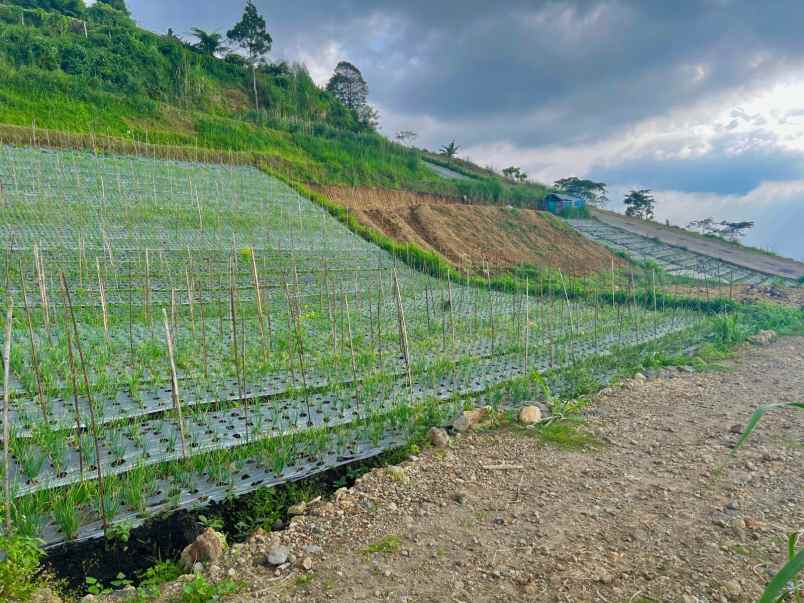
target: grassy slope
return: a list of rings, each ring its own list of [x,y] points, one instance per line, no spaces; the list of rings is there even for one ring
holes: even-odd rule
[[[494,203],[531,204],[543,196],[545,187],[513,185],[493,173],[480,173],[467,182],[455,182],[440,177],[421,163],[423,152],[398,145],[361,126],[355,115],[314,84],[304,69],[277,65],[268,66],[257,74],[261,109],[254,111],[250,73],[247,67],[197,53],[179,40],[140,29],[126,16],[97,4],[84,12],[89,36],[74,21],[57,13],[27,10],[0,4],[0,123],[79,133],[93,133],[173,145],[196,145],[213,149],[257,152],[278,171],[293,179],[316,184],[361,185],[424,191]]]

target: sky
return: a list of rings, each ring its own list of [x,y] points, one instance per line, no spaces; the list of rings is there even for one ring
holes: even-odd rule
[[[613,209],[621,209],[621,199],[630,188],[653,189],[657,219],[681,225],[698,218],[753,220],[758,224],[744,242],[804,260],[804,146],[804,3],[799,0],[746,1],[728,0],[537,1],[437,0],[307,0],[290,3],[276,0],[254,0],[274,39],[271,59],[304,62],[317,84],[324,85],[340,59],[358,65],[370,87],[369,101],[380,111],[382,133],[392,137],[399,129],[416,131],[416,146],[435,149],[455,139],[462,156],[498,169],[511,165],[521,166],[533,179],[547,183],[566,176],[588,177],[608,183]],[[127,0],[136,22],[159,33],[172,29],[189,40],[192,26],[224,33],[239,19],[244,3],[218,0]]]

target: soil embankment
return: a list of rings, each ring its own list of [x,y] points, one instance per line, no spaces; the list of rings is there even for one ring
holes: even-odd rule
[[[559,269],[567,274],[578,276],[609,270],[613,258],[616,266],[623,266],[623,261],[604,247],[586,239],[554,216],[533,210],[490,205],[465,205],[453,199],[411,192],[362,188],[320,187],[319,191],[335,202],[349,209],[363,223],[401,242],[409,242],[440,253],[456,266],[480,272],[486,262],[492,272],[500,272],[518,265],[529,265]]]

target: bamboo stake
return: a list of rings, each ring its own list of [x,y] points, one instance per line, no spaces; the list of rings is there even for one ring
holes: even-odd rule
[[[100,498],[100,502],[99,506],[102,524],[105,530],[108,525],[103,501],[105,497],[105,493],[101,462],[97,424],[94,405],[86,363],[80,341],[80,337],[73,309],[69,288],[63,272],[60,275],[62,287],[69,312],[79,356],[90,413],[91,429],[95,450],[95,455],[98,480],[98,489]],[[68,338],[69,354],[72,354],[72,342]]]
[[[36,383],[37,391],[42,413],[44,424],[48,425],[47,401],[45,397],[42,383],[42,379],[38,357],[35,338],[33,329],[32,318],[26,290],[24,282],[24,276],[21,268],[20,272],[21,280],[21,291],[23,298],[29,336],[29,340],[31,347],[31,359]]]
[[[408,340],[407,332],[401,295],[401,291],[396,269],[394,266],[393,271],[393,278],[395,290],[395,296],[397,312],[397,318],[399,327],[401,344],[405,363],[408,386],[412,402],[412,380]]]
[[[109,320],[107,303],[106,299],[104,282],[103,282],[101,269],[99,259],[100,258],[96,257],[96,267],[97,271],[99,292],[102,310],[103,325],[105,337],[107,344],[111,344],[109,333]]]
[[[73,351],[72,350],[72,336],[69,330],[67,330],[68,361],[70,372],[71,384],[73,391],[73,398],[76,429],[76,438],[79,456],[80,481],[84,482],[84,464],[83,455],[81,452],[81,420],[76,373]]]
[[[179,387],[174,356],[173,339],[166,309],[163,308],[163,318],[166,335],[167,345],[171,374],[172,395],[174,406],[174,410],[176,411],[182,450],[182,457],[187,458],[186,440],[179,391]]]
[[[249,442],[249,402],[245,399],[244,384],[240,364],[237,331],[237,323],[234,278],[234,257],[232,254],[229,261],[229,281],[230,285],[229,290],[231,320],[232,350],[238,386],[239,397],[244,406],[244,413],[246,436],[246,441]]]
[[[255,292],[255,297],[258,319],[258,323],[263,351],[263,358],[266,363],[268,359],[268,355],[266,343],[266,337],[262,305],[262,299],[258,272],[257,268],[254,248],[252,246],[251,251],[251,259],[252,275]]]
[[[13,304],[13,299],[9,296],[6,318],[3,358],[4,366],[4,396],[3,419],[4,465],[5,509],[5,536],[11,536],[11,512],[12,504],[10,474],[10,361],[12,338]]]

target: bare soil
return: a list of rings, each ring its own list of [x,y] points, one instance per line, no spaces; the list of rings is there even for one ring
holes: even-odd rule
[[[451,198],[413,192],[362,188],[319,187],[319,191],[335,202],[351,210],[361,222],[403,243],[415,243],[421,247],[440,253],[456,266],[480,272],[486,262],[492,272],[500,272],[515,266],[524,264],[556,268],[575,277],[610,270],[612,259],[618,268],[625,263],[604,247],[586,239],[554,217],[534,210],[484,205],[464,205]]]
[[[658,239],[665,243],[716,258],[753,270],[794,280],[804,277],[804,263],[788,258],[771,255],[760,250],[736,245],[692,233],[678,227],[670,227],[651,221],[647,221],[622,215],[615,212],[595,209],[592,214],[602,222],[644,236]]]
[[[510,601],[691,602],[755,601],[769,576],[783,563],[786,534],[803,527],[804,412],[769,413],[743,449],[731,455],[740,428],[759,404],[804,399],[804,338],[786,338],[766,347],[745,347],[718,372],[694,373],[673,369],[605,389],[587,408],[582,430],[597,444],[584,448],[563,448],[542,440],[534,430],[510,425],[453,438],[448,449],[429,449],[397,467],[372,471],[350,489],[339,490],[333,500],[317,502],[281,533],[256,533],[247,543],[233,546],[225,557],[205,570],[211,579],[231,578],[244,584],[231,601],[375,601],[444,602]],[[279,569],[266,565],[265,552],[278,541],[288,545],[295,560]],[[181,583],[169,586],[165,595],[177,592]]]

